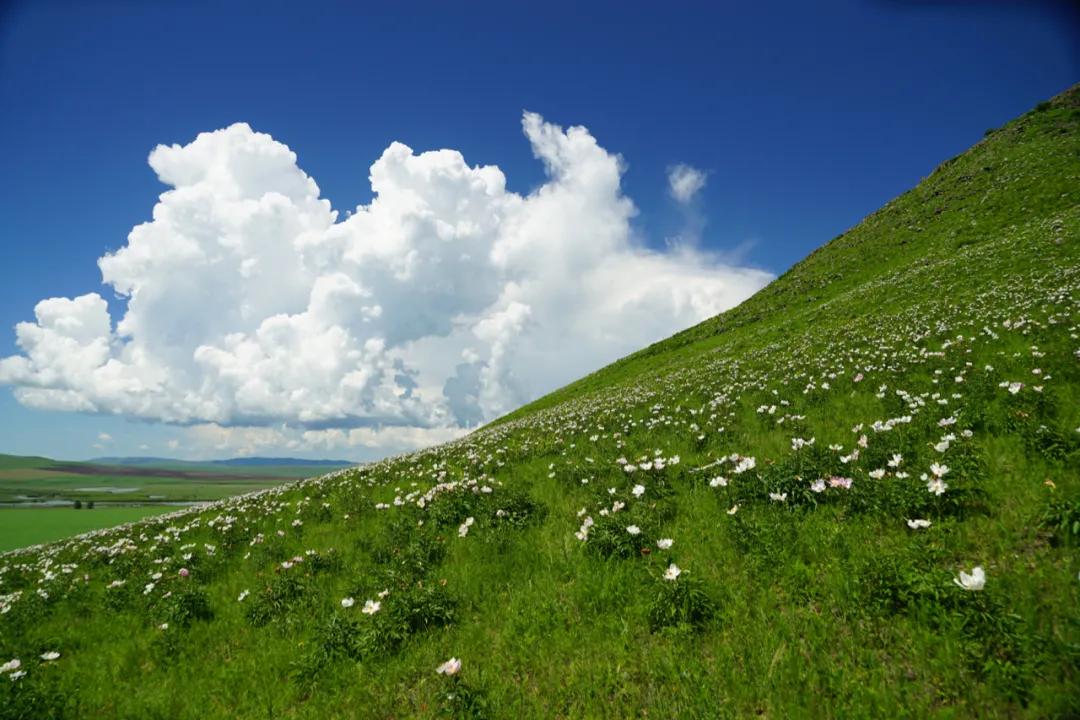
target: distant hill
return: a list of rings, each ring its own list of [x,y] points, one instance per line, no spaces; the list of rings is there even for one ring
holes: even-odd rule
[[[25,456],[5,454],[0,454],[0,470],[31,468],[38,467],[54,463],[51,459],[39,456]]]

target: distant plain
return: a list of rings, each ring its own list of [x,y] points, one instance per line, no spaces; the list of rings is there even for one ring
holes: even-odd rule
[[[224,498],[276,486],[288,481],[324,473],[335,468],[322,465],[231,465],[160,460],[130,464],[107,464],[103,462],[62,462],[43,457],[0,455],[0,552],[59,539],[177,509],[181,506]]]

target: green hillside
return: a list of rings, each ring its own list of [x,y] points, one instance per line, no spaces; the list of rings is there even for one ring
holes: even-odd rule
[[[1080,717],[1080,89],[1074,88],[1000,129],[813,254],[744,304],[576,382],[455,443],[0,558],[0,664],[0,714],[0,718],[715,717]]]
[[[53,464],[55,462],[45,457],[35,456],[18,456],[14,455],[0,454],[0,471],[30,468],[34,468],[49,464]]]

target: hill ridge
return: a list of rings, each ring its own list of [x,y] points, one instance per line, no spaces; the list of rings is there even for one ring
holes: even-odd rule
[[[970,161],[989,149],[995,148],[1003,139],[1001,134],[1018,134],[1042,113],[1051,110],[1074,111],[1080,108],[1080,84],[1071,87],[1022,116],[993,131],[988,131],[984,138],[968,149],[936,166],[920,183],[866,216],[857,224],[812,251],[756,294],[736,307],[648,346],[608,365],[544,397],[529,403],[506,416],[515,417],[556,397],[563,391],[579,387],[593,378],[642,359],[733,330],[724,326],[728,319],[738,323],[741,314],[747,312],[764,298],[787,292],[787,285],[800,280],[806,268],[822,260],[821,256],[851,240],[853,234],[857,236],[872,222],[880,222],[885,214],[896,211],[906,198],[911,198],[929,180],[940,182],[944,173],[959,162]],[[1078,200],[1074,199],[1060,204],[1062,210],[1075,206]],[[1069,178],[1080,182],[1080,174],[1074,174]],[[902,239],[900,243],[905,244],[910,241]],[[502,422],[505,417],[494,422]]]

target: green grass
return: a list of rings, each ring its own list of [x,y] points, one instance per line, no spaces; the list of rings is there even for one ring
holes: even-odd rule
[[[51,542],[94,530],[111,527],[165,512],[178,510],[175,506],[147,506],[96,507],[92,509],[75,510],[71,508],[0,508],[0,552],[28,546]]]
[[[0,660],[19,657],[27,675],[0,683],[0,718],[703,717],[1080,717],[1080,153],[1080,92],[1075,88],[1007,125],[811,256],[741,306],[607,367],[455,443],[29,552],[0,559]],[[978,565],[986,570],[985,588],[966,591],[953,581]],[[434,670],[453,655],[463,662],[452,679]],[[382,604],[372,615],[360,611],[368,599]],[[948,487],[931,493],[935,472]]]

